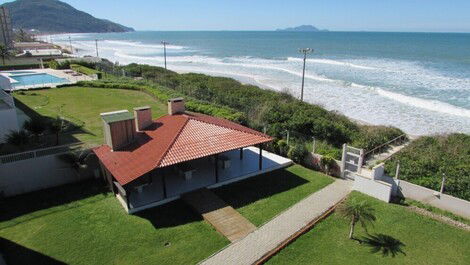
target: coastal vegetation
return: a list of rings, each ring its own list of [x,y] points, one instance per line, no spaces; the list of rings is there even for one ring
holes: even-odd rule
[[[399,178],[434,190],[440,190],[443,175],[446,179],[444,193],[470,201],[470,135],[462,134],[451,134],[449,135],[424,136],[412,142],[386,163],[386,170],[390,175],[394,175],[397,163],[400,162],[400,171]]]
[[[243,84],[231,78],[217,77],[194,73],[180,74],[158,67],[148,65],[134,64],[123,66],[112,65],[108,63],[94,66],[102,71],[118,74],[124,72],[127,77],[116,77],[105,80],[84,83],[84,85],[111,88],[115,87],[142,90],[152,94],[165,101],[167,96],[183,96],[188,99],[190,110],[199,111],[193,105],[205,105],[205,109],[209,108],[212,110],[204,113],[231,119],[258,130],[264,131],[279,140],[285,139],[288,131],[290,136],[290,141],[285,154],[299,142],[310,148],[313,136],[317,140],[318,152],[339,159],[340,157],[342,144],[347,143],[360,148],[371,149],[403,134],[401,130],[391,127],[361,125],[336,112],[326,110],[320,106],[302,102],[287,92],[279,92],[263,89],[253,85]],[[236,119],[219,113],[218,109],[230,110],[236,113]],[[270,148],[271,151],[278,151],[278,144],[274,143]]]

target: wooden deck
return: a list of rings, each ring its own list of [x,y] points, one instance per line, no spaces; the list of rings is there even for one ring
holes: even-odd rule
[[[209,223],[220,233],[232,242],[236,241],[243,238],[250,233],[257,229],[255,226],[230,206],[228,205],[211,191],[205,188],[183,195],[182,199],[197,212],[201,214],[205,221]]]

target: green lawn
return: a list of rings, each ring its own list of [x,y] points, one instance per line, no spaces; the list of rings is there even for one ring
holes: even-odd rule
[[[79,183],[7,199],[0,204],[0,248],[6,257],[8,264],[54,264],[58,261],[73,264],[195,264],[227,245],[228,241],[184,204],[180,200],[133,215],[126,214],[117,200],[94,182]],[[270,219],[309,194],[333,182],[331,178],[296,165],[285,169],[255,177],[217,189],[216,194],[222,195],[223,199],[237,207],[243,215],[258,225]]]
[[[151,105],[154,118],[159,117],[166,113],[166,105],[141,92],[132,90],[79,87],[64,87],[41,90],[37,90],[14,94],[17,101],[20,101],[19,105],[30,109],[27,114],[31,116],[36,112],[44,116],[54,118],[58,115],[64,117],[76,125],[83,126],[81,131],[73,132],[72,136],[81,141],[94,144],[101,144],[103,140],[102,123],[99,114],[105,112],[126,109],[130,111],[135,107],[147,105]],[[63,138],[65,142],[71,141],[68,136],[64,134]]]
[[[307,169],[299,165],[294,165],[284,170],[280,170],[262,175],[223,187],[215,190],[216,194],[233,207],[254,224],[260,226],[310,194],[332,183],[334,179],[318,172]]]
[[[195,264],[229,243],[224,237],[219,234],[208,224],[203,221],[179,200],[166,205],[149,210],[137,215],[130,215],[126,214],[116,198],[108,193],[104,194],[99,193],[92,196],[62,205],[32,212],[0,223],[0,247],[8,264],[54,264],[54,260],[70,264]],[[79,194],[84,190],[92,189],[93,185],[83,185],[76,187],[69,185],[58,189],[37,193],[31,198],[20,198],[15,202],[10,202],[19,207],[25,202],[47,206],[52,201],[63,200],[63,196],[69,196]],[[10,215],[16,211],[9,206]],[[61,199],[54,199],[51,193],[56,195]]]
[[[349,221],[342,218],[336,213],[319,223],[310,231],[291,244],[270,260],[267,264],[470,264],[470,232],[450,226],[412,212],[399,205],[387,204],[362,194],[355,192],[350,197],[369,201],[375,207],[377,220],[374,226],[369,228],[369,234],[381,233],[399,240],[406,245],[400,249],[406,254],[398,254],[394,257],[390,256],[384,256],[380,253],[371,253],[371,249],[364,244],[348,239]],[[366,234],[360,226],[355,229],[357,237],[365,236]]]

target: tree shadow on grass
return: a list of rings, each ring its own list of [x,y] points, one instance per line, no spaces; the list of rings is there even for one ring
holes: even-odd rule
[[[67,263],[65,263],[57,260],[53,258],[33,250],[18,244],[2,237],[0,237],[0,249],[6,264],[25,265],[33,264],[40,265],[62,265]]]
[[[267,173],[240,181],[232,184],[215,189],[213,191],[228,204],[235,208],[240,208],[247,205],[262,199],[270,197],[275,194],[284,192],[302,185],[309,183],[309,181],[285,169],[281,169]]]
[[[365,237],[360,238],[359,241],[370,247],[372,253],[381,253],[383,257],[389,256],[394,257],[398,255],[398,254],[402,254],[406,256],[406,253],[401,249],[406,246],[403,242],[391,236],[378,233],[380,234],[369,235]]]

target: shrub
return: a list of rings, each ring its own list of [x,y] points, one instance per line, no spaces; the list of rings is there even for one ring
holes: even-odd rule
[[[29,137],[28,133],[24,130],[19,130],[21,131],[11,131],[6,137],[6,142],[9,144],[16,146],[21,146],[25,145],[29,143]]]
[[[35,136],[38,136],[43,133],[47,129],[46,124],[44,120],[39,118],[32,118],[32,119],[25,121],[23,126],[25,130],[26,130]]]
[[[288,146],[286,141],[284,140],[279,140],[277,143],[278,151],[276,152],[282,156],[286,156],[289,150],[289,146]]]
[[[390,175],[395,175],[396,163],[400,162],[400,171],[399,178],[434,190],[439,190],[441,185],[442,175],[446,175],[445,193],[457,197],[470,201],[470,135],[460,134],[452,134],[450,135],[428,136],[422,137],[412,142],[397,154],[385,164],[386,172]]]
[[[291,159],[295,162],[301,164],[303,163],[305,158],[308,153],[308,151],[304,144],[301,144],[299,143],[294,145],[289,149],[288,156]]]
[[[332,156],[328,155],[323,155],[320,161],[321,166],[327,175],[328,174],[331,172],[331,170],[335,169],[337,164],[336,163],[335,159]]]

